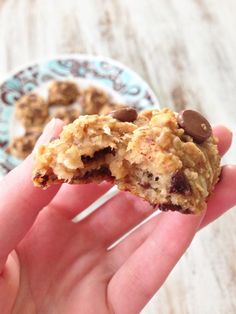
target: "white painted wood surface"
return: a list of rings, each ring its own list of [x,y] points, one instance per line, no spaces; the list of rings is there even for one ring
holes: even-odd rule
[[[0,77],[4,77],[9,71],[29,61],[63,53],[84,53],[105,55],[117,59],[134,69],[150,83],[160,100],[162,106],[170,106],[178,110],[188,106],[201,110],[214,123],[225,123],[236,133],[236,4],[235,0],[218,1],[214,0],[63,0],[0,0]],[[176,267],[163,287],[143,311],[143,313],[180,314],[236,314],[236,219],[235,208],[226,215],[198,234],[190,248]],[[225,160],[231,163],[236,162],[236,142]]]

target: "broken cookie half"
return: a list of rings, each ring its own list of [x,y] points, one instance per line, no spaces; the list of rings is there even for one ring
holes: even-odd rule
[[[195,111],[187,110],[177,114],[168,109],[156,110],[146,110],[138,114],[133,108],[124,108],[107,115],[91,115],[81,116],[71,124],[65,126],[59,138],[46,145],[41,145],[36,153],[33,174],[34,184],[42,188],[46,188],[55,183],[64,182],[72,184],[95,182],[99,183],[105,180],[114,182],[120,190],[128,191],[146,200],[154,206],[158,206],[162,211],[171,210],[186,213],[198,213],[204,209],[207,199],[219,178],[220,170],[220,158],[215,139],[212,135],[211,127],[207,120]]]

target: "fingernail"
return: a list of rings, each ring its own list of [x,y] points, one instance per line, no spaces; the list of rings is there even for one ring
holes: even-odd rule
[[[41,144],[48,144],[53,136],[54,136],[54,132],[56,127],[56,120],[57,119],[53,118],[52,119],[45,127],[42,134],[36,143],[34,148],[33,150],[33,154]]]

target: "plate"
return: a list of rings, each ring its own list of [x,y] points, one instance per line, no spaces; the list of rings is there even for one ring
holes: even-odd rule
[[[134,107],[139,110],[151,108],[159,108],[159,103],[154,93],[148,84],[136,73],[124,65],[111,59],[97,56],[79,55],[65,55],[29,64],[11,73],[0,85],[0,177],[2,177],[16,166],[23,161],[5,152],[12,137],[19,133],[19,128],[14,117],[14,107],[15,101],[25,94],[31,91],[36,91],[43,94],[47,85],[54,80],[63,80],[68,79],[77,81],[83,85],[91,84],[99,86],[113,94],[113,97]]]

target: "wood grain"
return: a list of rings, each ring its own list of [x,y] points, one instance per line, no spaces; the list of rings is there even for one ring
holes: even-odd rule
[[[133,68],[152,86],[158,97],[162,106],[169,106],[178,111],[188,107],[196,108],[204,113],[212,123],[220,123],[228,125],[235,134],[236,105],[236,21],[235,17],[236,7],[235,0],[220,1],[208,0],[131,0],[127,1],[117,0],[59,0],[55,1],[43,0],[0,0],[0,76],[4,77],[9,71],[29,61],[63,53],[85,53],[102,55],[114,58]],[[235,261],[236,241],[236,218],[235,209],[197,235],[191,247],[183,257],[158,293],[142,312],[144,313],[187,314],[232,314],[236,313],[236,265]],[[236,162],[236,142],[225,160],[231,163]]]

